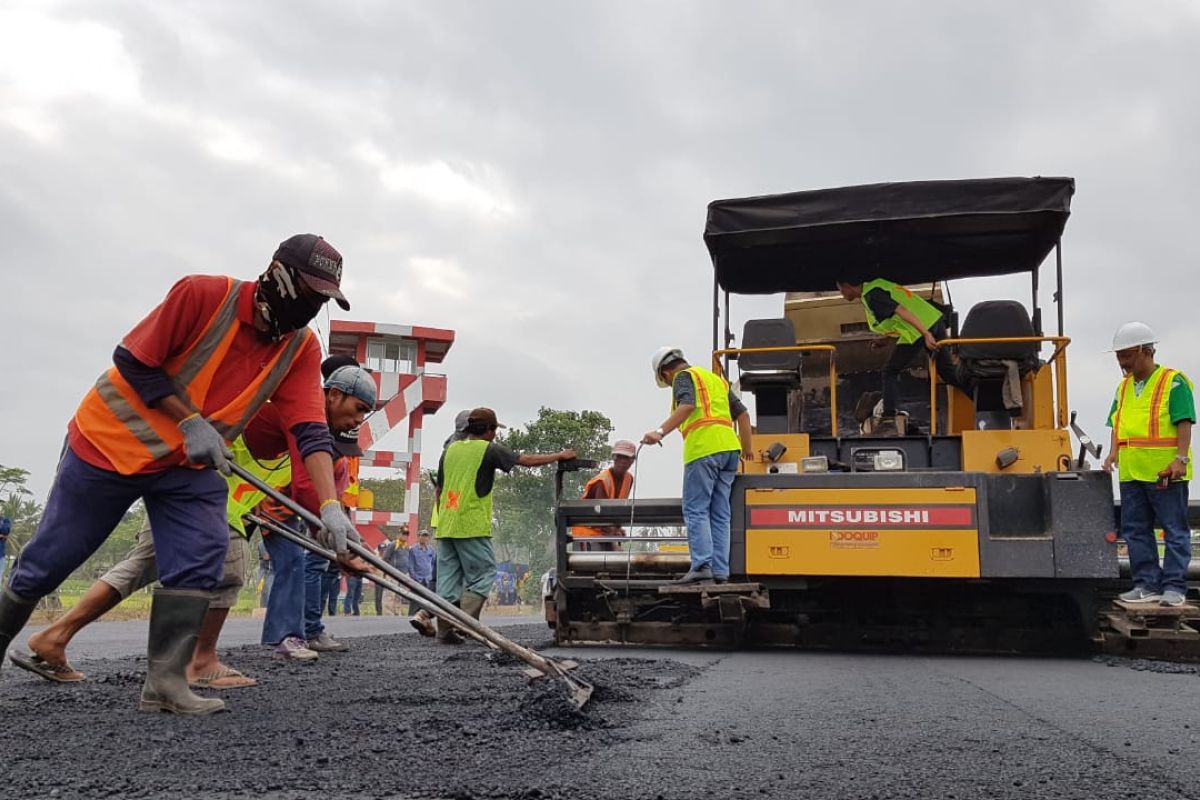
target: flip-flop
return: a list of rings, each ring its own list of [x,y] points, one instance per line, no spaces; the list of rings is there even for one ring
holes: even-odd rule
[[[236,669],[227,667],[201,675],[189,681],[189,685],[194,688],[201,688],[218,690],[251,687],[257,685],[257,680],[246,676]]]
[[[9,654],[10,661],[17,666],[52,682],[71,683],[85,680],[86,675],[76,670],[67,662],[60,664],[51,664],[35,653],[25,654],[14,652]]]

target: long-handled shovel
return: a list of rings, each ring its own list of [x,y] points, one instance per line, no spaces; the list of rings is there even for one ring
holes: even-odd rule
[[[336,554],[332,551],[324,548],[311,539],[273,520],[253,514],[248,514],[244,517],[258,526],[332,562],[337,562]],[[428,603],[393,582],[373,573],[363,573],[362,577],[399,596],[408,602],[430,613],[436,613]],[[458,632],[492,649],[499,649],[466,627],[458,626]],[[457,622],[450,623],[457,626]]]
[[[482,639],[526,663],[531,668],[525,672],[531,677],[554,677],[563,681],[567,688],[569,702],[577,708],[583,708],[595,689],[591,684],[568,673],[573,664],[544,657],[537,652],[513,642],[482,623],[383,560],[359,543],[347,542],[348,549],[395,581],[425,603],[421,603],[429,612],[459,628],[464,628],[474,634],[473,638]],[[324,528],[320,518],[233,462],[231,467],[240,477],[303,519],[311,526],[319,530]]]

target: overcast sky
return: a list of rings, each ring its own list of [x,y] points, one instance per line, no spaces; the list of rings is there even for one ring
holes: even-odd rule
[[[1108,348],[1117,323],[1139,317],[1158,327],[1162,361],[1196,375],[1195,231],[1200,222],[1199,2],[1173,2],[591,2],[59,2],[7,0],[0,6],[0,238],[3,242],[4,413],[0,417],[0,463],[28,468],[39,496],[48,488],[68,419],[126,331],[185,273],[222,273],[252,280],[264,268],[278,241],[295,232],[320,232],[343,253],[350,310],[335,317],[454,328],[458,338],[441,370],[449,375],[449,404],[426,427],[426,442],[441,443],[458,408],[491,404],[510,425],[529,421],[540,406],[604,411],[624,437],[635,438],[664,419],[669,398],[651,379],[647,358],[661,344],[679,344],[703,364],[710,341],[711,266],[701,240],[706,204],[713,199],[884,181],[1044,174],[1076,177],[1077,193],[1064,241],[1071,404],[1099,435],[1118,374]],[[642,496],[678,494],[679,445],[643,457]],[[989,297],[1029,298],[1026,281],[992,279],[953,285],[959,308]],[[734,302],[735,330],[746,316],[780,316],[782,297]]]

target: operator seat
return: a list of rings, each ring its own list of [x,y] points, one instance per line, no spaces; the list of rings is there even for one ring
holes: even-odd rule
[[[976,428],[1011,429],[1013,420],[1024,413],[1023,383],[1024,377],[1042,367],[1038,354],[1041,346],[1036,342],[999,342],[982,344],[965,344],[958,347],[960,384],[967,386],[975,405]],[[1023,304],[1013,300],[992,300],[978,303],[970,309],[961,327],[960,339],[1036,337],[1032,322]]]
[[[739,353],[738,358],[740,387],[755,394],[756,424],[759,433],[788,433],[788,394],[801,387],[801,373],[802,355],[800,351],[768,353]],[[786,318],[747,320],[744,326],[741,348],[787,347],[798,344],[792,320]]]

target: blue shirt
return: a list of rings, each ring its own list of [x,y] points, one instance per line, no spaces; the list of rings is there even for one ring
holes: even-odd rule
[[[433,576],[435,553],[432,547],[422,548],[419,544],[408,548],[408,563],[410,576],[416,580],[427,583]]]

